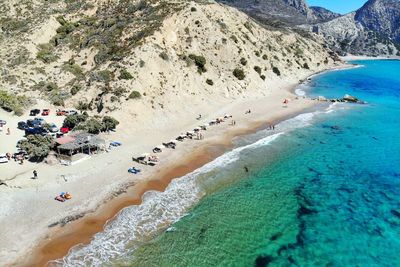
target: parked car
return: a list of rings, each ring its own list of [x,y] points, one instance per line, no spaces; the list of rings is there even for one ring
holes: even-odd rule
[[[37,117],[33,119],[35,120],[33,121],[36,121],[41,125],[45,124],[46,122],[43,118],[39,118]]]
[[[61,133],[65,134],[69,132],[71,130],[67,127],[62,127],[60,130]]]
[[[44,116],[48,116],[50,113],[50,109],[43,109],[42,114],[40,115]]]
[[[53,133],[55,133],[59,131],[59,129],[54,123],[50,123],[52,124],[49,124],[49,131]]]
[[[0,163],[8,163],[8,159],[6,154],[0,154]]]
[[[42,123],[38,120],[34,120],[30,119],[31,120],[27,120],[27,123],[28,127],[39,127],[41,124]]]
[[[66,111],[65,110],[61,110],[59,109],[57,110],[56,111],[56,115],[59,116],[65,116],[66,115]]]
[[[30,112],[30,116],[38,116],[36,115],[40,114],[40,109],[32,109]]]
[[[4,120],[0,120],[0,127],[4,127],[2,126],[6,125],[7,122]]]
[[[31,135],[42,135],[44,136],[48,134],[48,131],[42,127],[30,127],[25,130],[25,134],[26,136]]]
[[[29,126],[25,121],[21,121],[19,122],[18,123],[18,129],[24,130],[28,128]]]
[[[68,110],[66,111],[65,112],[66,117],[67,116],[71,115],[75,115],[79,113],[78,112],[74,110]]]

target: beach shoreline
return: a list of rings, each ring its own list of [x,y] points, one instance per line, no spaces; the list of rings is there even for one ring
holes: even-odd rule
[[[226,121],[223,127],[217,126],[206,132],[207,138],[201,142],[191,142],[176,151],[165,154],[169,159],[156,168],[143,168],[147,174],[145,178],[131,179],[129,183],[118,184],[118,186],[107,188],[108,195],[97,200],[91,200],[90,206],[87,202],[73,208],[68,220],[60,221],[53,226],[42,229],[37,229],[36,237],[39,242],[32,243],[29,248],[21,248],[21,250],[30,250],[29,256],[16,257],[17,260],[10,261],[9,265],[38,266],[43,266],[49,261],[61,258],[75,245],[88,243],[96,232],[102,231],[106,222],[113,218],[125,207],[132,205],[139,204],[144,193],[150,190],[163,191],[172,179],[180,177],[212,160],[232,147],[232,140],[236,137],[254,132],[270,123],[274,124],[278,122],[297,115],[314,106],[319,102],[306,99],[299,99],[291,93],[300,84],[293,82],[282,86],[269,95],[261,98],[236,101],[220,111],[227,113],[232,112],[234,119],[238,122],[238,126],[234,127],[228,126]],[[122,172],[126,171],[116,167],[127,166],[122,164],[115,166],[107,172],[102,173],[103,181],[107,181],[107,173],[117,181],[118,176],[111,170]],[[285,97],[291,100],[288,108],[282,108],[282,101]],[[248,116],[242,111],[245,106],[252,108],[252,114]],[[185,160],[180,160],[181,154],[188,155]],[[52,199],[52,205],[58,205]],[[88,176],[93,175],[88,172]]]
[[[350,61],[365,60],[400,60],[400,56],[379,56],[375,57],[369,56],[362,56],[352,55],[349,55],[345,56],[339,57],[342,58],[340,59],[346,62]]]

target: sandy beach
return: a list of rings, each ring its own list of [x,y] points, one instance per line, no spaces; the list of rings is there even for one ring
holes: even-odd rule
[[[85,161],[73,166],[48,166],[44,164],[27,164],[23,166],[21,173],[13,177],[5,177],[8,186],[0,188],[2,201],[1,218],[3,227],[0,233],[1,247],[0,261],[7,265],[32,265],[41,266],[50,260],[64,256],[73,245],[90,242],[91,236],[102,229],[105,223],[114,216],[124,207],[134,204],[139,204],[143,193],[150,190],[163,190],[173,178],[179,177],[205,164],[228,149],[233,138],[256,130],[260,127],[265,127],[270,123],[292,116],[318,103],[308,99],[298,99],[290,92],[296,84],[292,83],[284,88],[273,90],[270,96],[251,100],[242,100],[208,109],[207,115],[201,122],[209,121],[224,114],[231,114],[236,122],[236,126],[230,126],[229,120],[204,132],[204,140],[189,140],[178,144],[177,150],[167,150],[160,155],[161,164],[156,167],[141,166],[132,162],[131,157],[151,150],[155,146],[201,124],[195,117],[195,112],[186,115],[186,120],[173,121],[165,127],[157,129],[156,134],[149,135],[149,130],[145,127],[131,133],[136,137],[133,141],[115,133],[108,137],[109,141],[119,139],[124,145],[108,153],[96,155]],[[54,196],[62,191],[72,192],[73,199],[63,204],[54,200]],[[127,173],[127,169],[133,166],[140,167],[143,173],[137,176]],[[33,167],[39,172],[39,180],[30,179]],[[282,107],[282,101],[286,98],[290,99],[289,107]],[[23,235],[24,243],[14,237]],[[33,252],[31,257],[25,257],[28,251]],[[252,114],[244,114],[250,108]],[[13,235],[8,234],[12,231]]]
[[[398,56],[379,56],[375,57],[369,56],[350,55],[339,57],[342,59],[340,60],[347,61],[364,60],[400,60],[400,57]]]

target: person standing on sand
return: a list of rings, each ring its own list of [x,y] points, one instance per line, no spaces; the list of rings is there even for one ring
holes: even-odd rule
[[[33,172],[33,179],[37,179],[38,178],[37,173],[37,172],[35,169]]]
[[[7,128],[7,135],[10,135],[10,128]]]

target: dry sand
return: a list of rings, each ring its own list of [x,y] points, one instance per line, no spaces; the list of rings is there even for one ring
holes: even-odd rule
[[[107,220],[111,218],[122,208],[128,205],[140,203],[141,194],[150,189],[163,190],[172,178],[179,177],[191,170],[204,164],[221,152],[218,148],[228,146],[233,137],[275,120],[281,119],[300,112],[316,103],[314,101],[303,99],[296,100],[294,95],[289,92],[293,84],[284,90],[274,89],[270,96],[254,100],[243,100],[198,110],[209,111],[202,121],[196,121],[194,114],[188,114],[184,120],[180,115],[178,121],[173,121],[150,132],[148,127],[131,129],[131,138],[120,139],[124,145],[110,152],[97,155],[88,160],[73,166],[25,165],[21,171],[19,166],[14,164],[1,166],[2,170],[22,172],[13,179],[8,181],[9,187],[1,187],[0,200],[2,204],[0,211],[0,219],[2,226],[0,233],[0,261],[6,265],[17,260],[19,266],[23,260],[26,265],[40,263],[63,256],[72,245],[88,242],[93,234],[101,230]],[[158,167],[139,166],[143,173],[137,176],[127,173],[127,169],[135,165],[131,160],[132,156],[148,152],[155,146],[174,138],[180,134],[214,118],[224,115],[226,113],[232,114],[236,122],[236,126],[230,126],[228,122],[211,128],[204,133],[205,139],[201,141],[191,140],[179,144],[176,150],[167,150],[160,155],[161,163]],[[55,202],[54,197],[61,191],[72,192],[73,199],[63,203]],[[52,227],[56,222],[73,220],[88,213],[92,213],[61,228],[62,223]],[[39,180],[30,180],[32,167],[38,170]],[[291,99],[289,108],[282,107],[282,101],[286,98]],[[34,259],[26,257],[27,252],[36,252]],[[250,115],[243,114],[249,108],[253,111]],[[108,136],[110,140],[119,134]],[[192,157],[196,157],[196,161],[191,161]],[[41,246],[36,246],[41,241]]]

